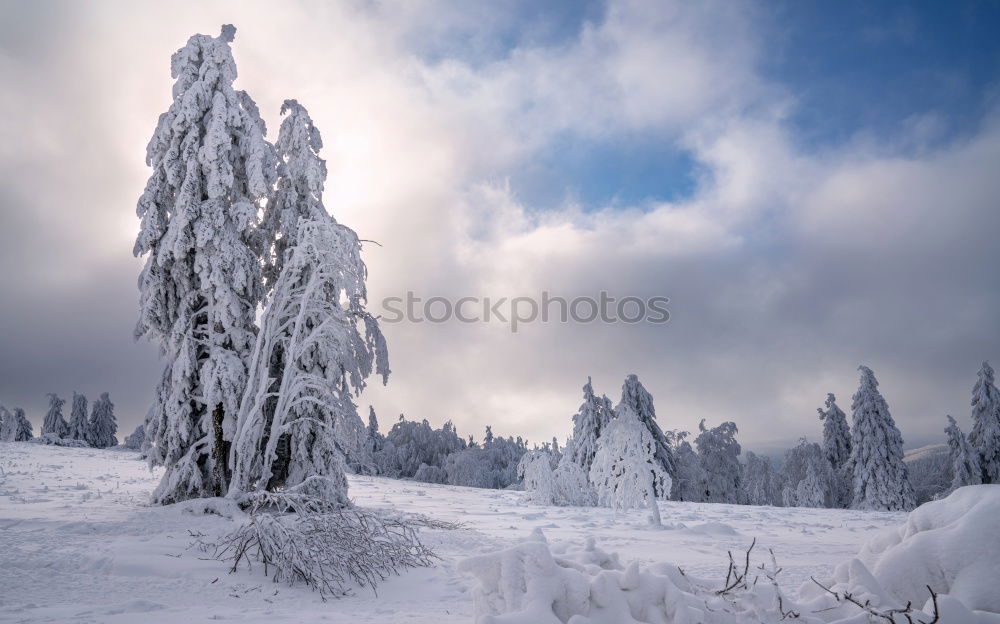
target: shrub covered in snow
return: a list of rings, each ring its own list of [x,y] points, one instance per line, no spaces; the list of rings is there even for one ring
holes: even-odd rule
[[[564,455],[556,468],[552,468],[552,453],[545,451],[530,451],[523,456],[518,466],[518,476],[522,480],[527,501],[544,505],[590,506],[595,504],[596,496],[588,480],[588,476],[578,464]]]

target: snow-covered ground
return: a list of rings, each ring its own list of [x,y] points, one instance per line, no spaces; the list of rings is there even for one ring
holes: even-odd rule
[[[192,547],[194,532],[212,537],[232,530],[234,521],[218,516],[192,513],[190,506],[150,507],[145,504],[159,477],[131,452],[56,447],[22,443],[0,443],[0,622],[193,622],[213,619],[246,622],[456,622],[473,623],[472,578],[459,573],[455,564],[464,558],[511,546],[540,527],[551,542],[567,540],[579,543],[592,535],[603,550],[620,553],[622,561],[673,562],[697,576],[724,579],[728,563],[726,551],[742,552],[755,537],[758,548],[775,550],[784,586],[793,590],[811,575],[829,578],[835,565],[856,555],[864,542],[886,528],[903,522],[906,514],[823,509],[779,508],[661,502],[664,530],[650,529],[645,512],[633,512],[615,519],[608,509],[543,507],[521,503],[523,493],[462,488],[366,477],[350,477],[351,496],[359,506],[388,508],[463,523],[461,530],[423,530],[423,539],[442,558],[435,568],[411,570],[380,585],[377,596],[366,590],[325,602],[305,587],[273,584],[259,568],[230,574],[225,566]]]

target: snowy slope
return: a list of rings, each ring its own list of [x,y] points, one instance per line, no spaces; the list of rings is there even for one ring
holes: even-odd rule
[[[458,531],[424,531],[424,539],[442,558],[436,568],[412,570],[381,585],[377,597],[368,591],[325,603],[306,588],[272,584],[259,569],[229,574],[225,566],[193,548],[189,531],[214,536],[232,529],[232,519],[192,512],[193,506],[149,507],[144,504],[159,478],[133,452],[55,447],[23,443],[0,443],[0,622],[195,622],[214,618],[254,622],[472,622],[472,579],[456,571],[458,560],[512,545],[540,527],[549,539],[579,541],[593,535],[602,549],[620,554],[622,561],[673,562],[699,576],[722,579],[726,574],[726,550],[742,551],[756,537],[759,547],[775,549],[785,586],[793,589],[810,576],[830,577],[835,565],[856,555],[862,543],[884,529],[902,523],[906,514],[817,509],[792,509],[662,502],[664,530],[652,530],[643,511],[617,518],[607,509],[543,507],[521,504],[522,493],[423,484],[368,477],[351,477],[351,496],[361,506],[393,508],[464,523]]]

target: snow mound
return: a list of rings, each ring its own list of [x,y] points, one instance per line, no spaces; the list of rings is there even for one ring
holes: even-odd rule
[[[972,609],[1000,614],[1000,591],[997,587],[1000,569],[1000,485],[963,486],[944,499],[927,503],[911,512],[903,525],[875,537],[862,548],[859,557],[885,591],[896,600],[921,604],[928,598],[927,585],[940,594],[948,594]]]

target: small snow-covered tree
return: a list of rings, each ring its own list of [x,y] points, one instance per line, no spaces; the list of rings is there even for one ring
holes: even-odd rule
[[[132,450],[142,450],[145,443],[145,434],[143,425],[138,425],[132,433],[126,436],[122,444],[126,448]]]
[[[657,497],[666,497],[671,489],[671,477],[663,468],[660,460],[656,457],[657,443],[646,424],[640,421],[630,402],[624,402],[618,407],[616,417],[607,424],[600,438],[589,476],[596,492],[598,502],[617,511],[647,506],[651,512],[651,523],[657,526],[662,525],[657,502]]]
[[[837,406],[834,394],[828,393],[825,405],[827,409],[817,408],[820,420],[823,421],[823,448],[826,458],[835,470],[841,469],[850,457],[851,447],[851,437],[850,428],[847,422],[846,414]]]
[[[344,464],[351,451],[344,446],[357,441],[338,439],[338,421],[344,419],[360,422],[353,397],[364,389],[367,378],[373,371],[386,382],[389,373],[387,347],[377,321],[364,308],[366,270],[360,256],[360,243],[355,232],[329,218],[301,222],[296,245],[285,263],[261,322],[261,330],[252,355],[249,381],[240,408],[230,456],[231,473],[230,496],[239,500],[245,493],[283,488],[297,488],[319,498],[340,504],[348,504]],[[271,362],[279,350],[283,364],[280,387],[274,389]],[[276,399],[272,410],[268,406],[271,398]]]
[[[994,371],[988,362],[983,362],[972,392],[972,420],[973,424],[967,440],[978,453],[983,482],[1000,484],[1000,392],[995,385]]]
[[[594,394],[590,376],[588,381],[583,387],[584,400],[577,413],[573,417],[574,427],[572,436],[573,442],[569,455],[573,461],[586,471],[590,469],[597,446],[597,442],[605,425],[614,415],[610,400],[605,396],[598,397]]]
[[[952,480],[949,490],[941,496],[942,498],[949,493],[961,487],[968,485],[979,485],[982,481],[982,474],[980,466],[978,453],[972,447],[952,416],[947,415],[948,425],[944,430],[947,435],[949,450],[949,457],[952,469]]]
[[[33,438],[32,426],[26,417],[23,408],[14,408],[12,413],[2,406],[0,406],[0,441],[11,442],[29,441]]]
[[[703,475],[702,489],[704,502],[725,503],[738,503],[741,486],[742,466],[739,461],[742,446],[736,441],[737,427],[734,422],[724,422],[715,428],[706,428],[704,418],[699,425],[699,434],[695,441]]]
[[[670,441],[656,421],[656,415],[652,395],[643,387],[636,374],[629,374],[623,384],[621,399],[616,409],[616,415],[623,405],[628,405],[637,416],[640,422],[649,432],[655,446],[655,460],[666,474],[673,478],[675,471],[673,453]],[[668,498],[671,491],[662,492],[657,489],[657,496],[661,498]],[[654,486],[659,487],[658,483]]]
[[[14,432],[13,441],[17,442],[22,441],[27,441],[33,439],[33,429],[31,423],[26,417],[25,412],[22,408],[15,408],[13,413],[14,427]]]
[[[545,505],[555,505],[555,479],[548,452],[537,450],[527,452],[523,455],[518,465],[518,476],[522,481],[529,502]]]
[[[72,402],[71,417],[68,426],[69,430],[68,437],[73,439],[86,441],[89,428],[89,423],[87,411],[88,403],[86,396],[82,394],[74,392]]]
[[[915,506],[915,496],[908,478],[908,471],[903,459],[903,440],[889,412],[888,405],[878,390],[878,383],[871,369],[866,366],[860,366],[861,375],[859,389],[853,396],[852,413],[853,426],[852,431],[851,454],[848,465],[852,477],[853,491],[852,508],[867,510],[909,510]]]
[[[136,207],[141,223],[133,254],[147,258],[139,279],[140,313],[135,333],[158,344],[166,363],[145,430],[151,442],[149,462],[167,467],[163,479],[153,495],[154,502],[166,504],[189,498],[224,494],[227,481],[227,450],[236,428],[236,417],[247,380],[247,367],[257,331],[256,313],[263,294],[261,271],[262,242],[255,227],[265,199],[270,195],[277,171],[274,149],[265,139],[265,126],[251,97],[233,87],[237,72],[230,47],[236,28],[224,24],[220,36],[195,35],[172,56],[173,102],[160,119],[147,148],[147,163],[153,170]]]
[[[95,448],[106,448],[117,445],[117,440],[115,436],[118,428],[114,414],[114,407],[107,392],[101,394],[99,399],[93,403],[92,412],[88,426],[86,441]]]
[[[839,502],[837,488],[839,483],[827,458],[825,450],[816,443],[810,443],[804,437],[799,444],[786,452],[782,468],[784,487],[782,493],[782,501],[785,506],[806,507],[837,507]]]
[[[64,438],[68,436],[69,432],[69,426],[63,417],[62,410],[65,400],[53,393],[48,394],[49,402],[49,408],[42,425],[41,434],[54,434],[60,438]]]
[[[377,453],[381,450],[385,442],[385,437],[379,431],[377,417],[374,408],[370,406],[368,421],[368,425],[366,429],[366,438],[368,451],[374,459]]]
[[[782,480],[780,474],[774,470],[769,457],[758,455],[748,450],[745,454],[746,463],[743,472],[740,503],[750,505],[781,505]]]

